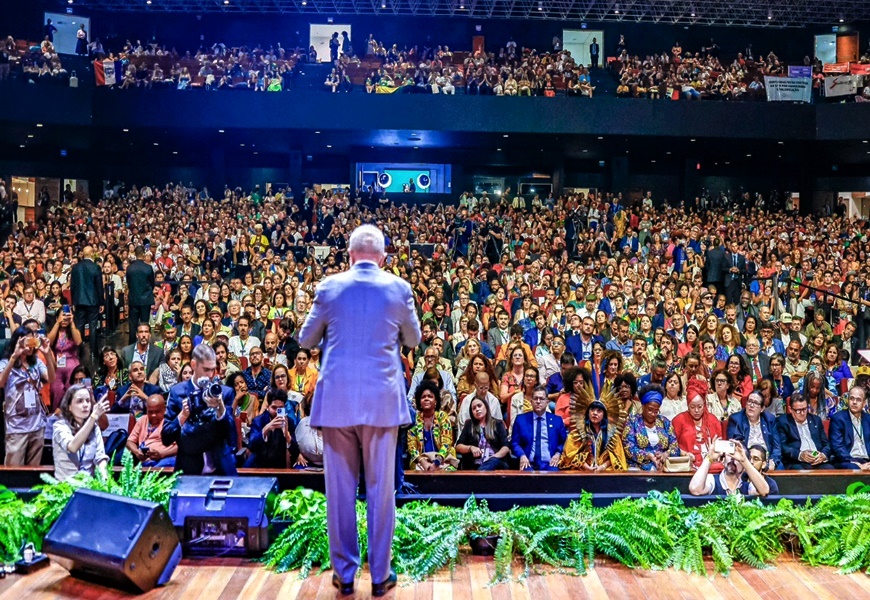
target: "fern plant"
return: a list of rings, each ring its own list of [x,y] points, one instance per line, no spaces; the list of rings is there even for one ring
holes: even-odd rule
[[[9,563],[17,561],[20,557],[21,548],[27,543],[33,543],[39,550],[43,536],[26,504],[13,492],[0,485],[0,562]]]

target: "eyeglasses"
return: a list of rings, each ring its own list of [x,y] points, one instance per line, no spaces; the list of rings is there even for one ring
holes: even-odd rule
[[[804,408],[800,409],[792,408],[792,412],[800,414],[806,413],[808,412],[808,408]]]
[[[727,384],[728,382],[729,381],[725,379],[721,379],[717,378],[715,381],[716,384]]]
[[[289,377],[285,374],[275,374],[274,377],[275,380],[287,379]]]
[[[749,400],[748,402],[747,400],[747,406],[754,406],[759,407],[762,405],[761,402],[753,400]]]
[[[565,346],[565,343],[557,341],[555,341],[551,343],[553,344],[551,345],[556,346]]]

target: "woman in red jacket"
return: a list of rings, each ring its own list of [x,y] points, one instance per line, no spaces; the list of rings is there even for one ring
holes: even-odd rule
[[[715,439],[723,437],[721,421],[707,411],[706,404],[706,397],[709,390],[707,383],[698,379],[691,379],[687,385],[687,391],[688,409],[675,417],[672,422],[679,446],[683,455],[693,455],[692,471],[696,470],[704,459]],[[710,473],[720,472],[724,466],[720,463],[711,464]]]

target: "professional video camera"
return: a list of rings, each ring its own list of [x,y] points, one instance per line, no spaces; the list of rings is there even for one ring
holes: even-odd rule
[[[214,418],[215,414],[215,408],[209,405],[208,400],[219,400],[222,396],[222,386],[219,379],[211,379],[207,377],[200,377],[194,383],[194,392],[189,399],[190,419],[193,423]]]

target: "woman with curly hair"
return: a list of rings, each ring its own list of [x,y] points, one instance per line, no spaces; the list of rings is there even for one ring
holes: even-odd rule
[[[409,431],[407,439],[407,448],[411,465],[418,471],[451,471],[456,469],[459,463],[456,457],[453,442],[453,427],[449,416],[441,410],[441,393],[435,381],[423,380],[415,390],[416,421]]]

